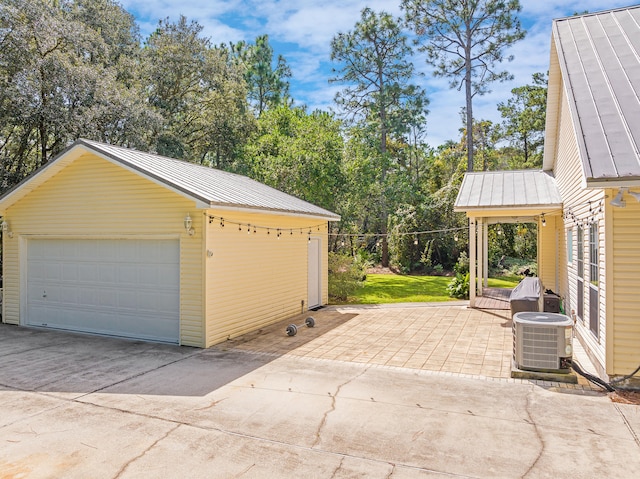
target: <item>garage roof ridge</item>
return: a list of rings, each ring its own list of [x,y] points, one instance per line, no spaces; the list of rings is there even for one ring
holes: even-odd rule
[[[87,150],[166,187],[195,200],[202,205],[210,207],[227,207],[257,211],[321,218],[330,221],[338,221],[340,216],[330,211],[245,176],[178,159],[166,157],[155,153],[144,152],[81,138],[76,141],[54,158],[30,175],[17,185],[0,196],[0,211],[38,186],[79,156],[71,153],[78,148]]]

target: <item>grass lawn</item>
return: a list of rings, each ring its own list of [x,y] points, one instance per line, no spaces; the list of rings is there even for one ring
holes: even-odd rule
[[[446,288],[452,277],[438,276],[414,276],[387,274],[368,274],[364,285],[355,292],[349,299],[348,304],[372,304],[414,302],[434,302],[455,301],[459,300],[449,296]],[[513,288],[520,281],[520,277],[505,277],[501,278],[489,278],[489,287],[500,287]]]

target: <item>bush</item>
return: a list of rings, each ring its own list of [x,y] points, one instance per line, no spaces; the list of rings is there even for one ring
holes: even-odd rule
[[[360,256],[354,257],[348,255],[330,252],[329,255],[329,266],[328,264],[329,275],[328,279],[329,285],[329,296],[331,300],[342,301],[346,301],[349,295],[359,288],[366,277],[367,261]]]
[[[469,272],[469,259],[466,251],[461,251],[459,255],[458,260],[454,266],[454,270],[455,272],[463,275]]]
[[[469,299],[470,276],[468,272],[466,274],[456,273],[456,275],[447,286],[447,290],[449,294],[449,296],[462,299]]]

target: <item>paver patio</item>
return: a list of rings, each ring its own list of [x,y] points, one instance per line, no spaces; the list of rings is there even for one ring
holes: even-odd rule
[[[512,326],[508,311],[500,310],[488,311],[468,308],[464,303],[441,304],[409,307],[389,305],[370,307],[337,306],[310,313],[316,320],[316,328],[299,328],[296,337],[287,337],[284,331],[287,324],[293,321],[301,325],[307,314],[225,342],[223,347],[277,355],[289,354],[294,356],[419,369],[456,373],[474,374],[498,378],[509,378],[512,352]]]

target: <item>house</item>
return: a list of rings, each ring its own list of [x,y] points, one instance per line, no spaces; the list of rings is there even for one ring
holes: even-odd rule
[[[466,212],[469,217],[473,283],[471,305],[482,292],[486,276],[486,224],[508,221],[535,221],[538,226],[538,270],[544,287],[560,293],[566,313],[574,317],[576,334],[602,378],[618,378],[632,373],[640,363],[640,5],[555,20],[552,31],[543,171],[467,173],[456,202],[456,210]]]
[[[81,139],[0,198],[0,213],[2,217],[4,300],[2,306],[2,321],[11,324],[59,329],[205,347],[327,303],[327,250],[328,221],[338,221],[338,215],[247,178],[178,160]]]

